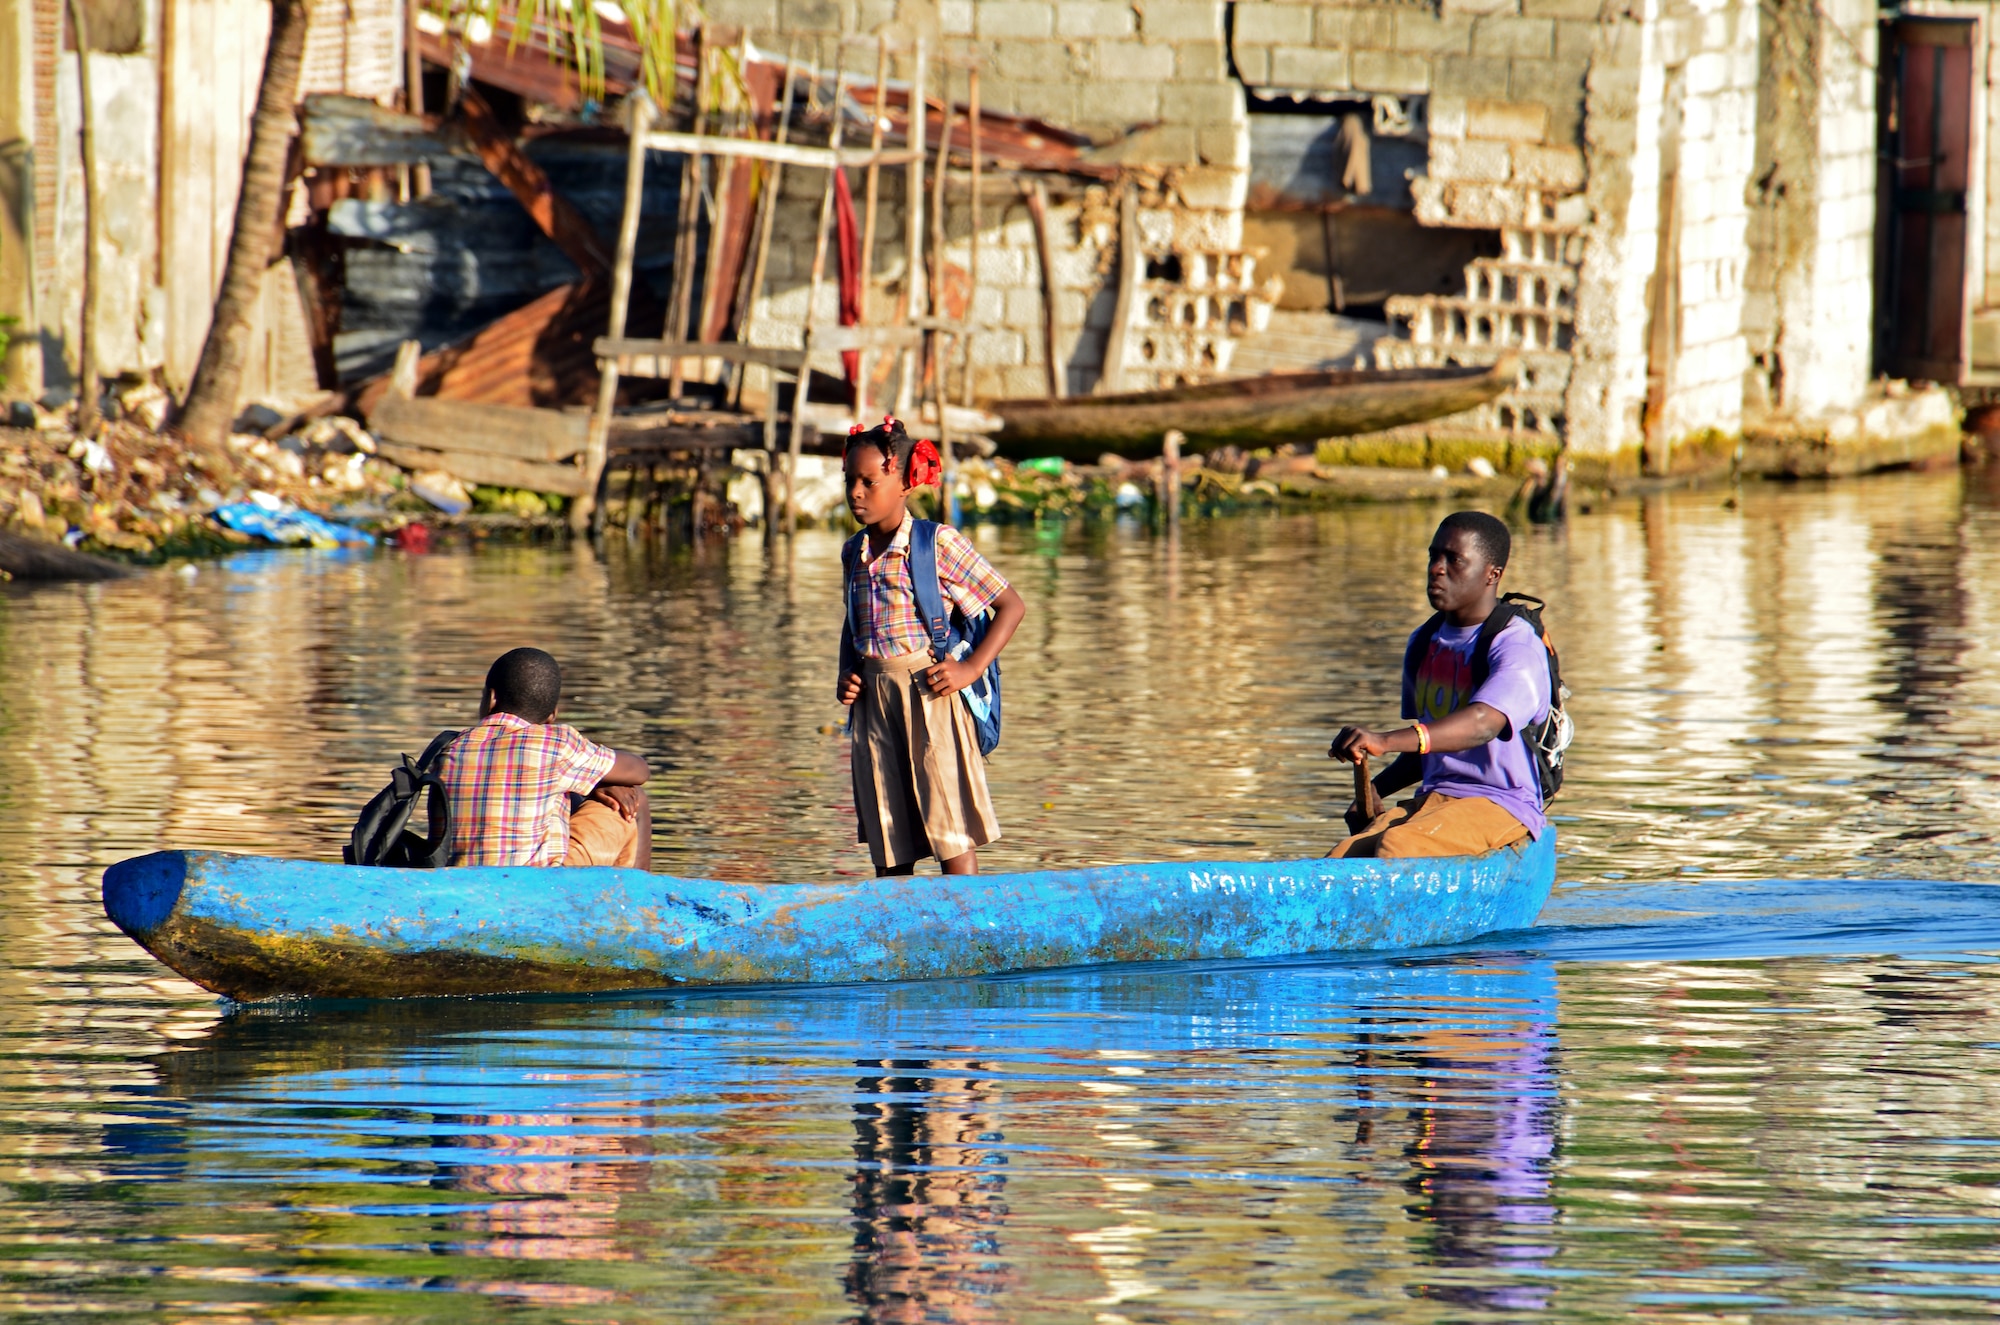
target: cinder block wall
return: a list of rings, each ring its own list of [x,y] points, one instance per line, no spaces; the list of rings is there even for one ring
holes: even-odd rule
[[[1038,118],[1102,141],[1101,160],[1122,168],[1150,199],[1140,218],[1145,247],[1156,252],[1187,246],[1226,250],[1239,245],[1248,148],[1241,90],[1228,73],[1219,0],[941,0],[715,0],[706,7],[713,21],[743,27],[762,50],[832,63],[839,34],[886,34],[900,44],[921,36],[932,54],[978,62],[983,109]],[[994,179],[982,191],[977,289],[972,292],[971,320],[990,326],[971,345],[972,394],[979,398],[1043,394],[1047,389],[1039,257],[1026,204],[1013,183]],[[1086,393],[1099,378],[1113,309],[1117,222],[1115,187],[1091,180],[1049,180],[1049,209],[1058,323],[1057,356],[1067,390]],[[796,344],[806,305],[819,172],[794,171],[787,180],[788,204],[774,233],[770,291],[755,307],[753,337],[763,344]],[[869,315],[889,317],[902,295],[903,232],[901,172],[885,172]],[[956,314],[972,261],[972,221],[965,180],[955,175],[947,189],[945,310]],[[963,106],[969,91],[965,70],[932,60],[929,83]],[[841,57],[853,77],[873,79],[873,46],[853,42]],[[946,376],[954,400],[964,396],[964,361],[955,359]],[[836,296],[824,290],[818,317],[831,320]],[[892,61],[892,78],[909,77],[906,55]]]
[[[1799,70],[1774,57],[1755,0],[1643,0],[1611,10],[1594,0],[1068,0],[713,0],[713,18],[747,26],[766,50],[821,34],[882,30],[980,60],[983,104],[1087,131],[1147,189],[1149,245],[1240,245],[1248,151],[1244,92],[1397,99],[1428,136],[1427,170],[1410,184],[1421,224],[1498,231],[1503,255],[1468,267],[1465,295],[1397,301],[1403,339],[1379,350],[1386,363],[1489,362],[1510,348],[1524,354],[1521,389],[1458,425],[1559,435],[1576,451],[1612,455],[1638,446],[1645,431],[1649,365],[1664,344],[1673,356],[1657,426],[1669,442],[1777,413],[1805,417],[1852,406],[1868,383],[1869,246],[1873,224],[1873,18],[1865,0],[1770,0],[1805,36]],[[974,315],[999,327],[973,348],[975,395],[1041,392],[1040,275],[1025,208],[990,194],[981,228],[981,270]],[[1081,183],[1053,198],[1061,356],[1071,390],[1089,389],[1102,359],[1115,255],[1115,197]],[[966,267],[970,222],[955,186],[947,263]],[[1652,306],[1665,258],[1679,293],[1663,335]],[[776,320],[803,313],[802,293],[786,291],[769,308]],[[878,254],[879,298],[892,297],[896,257]],[[1797,187],[1758,191],[1774,162]],[[900,252],[901,222],[884,215],[883,242]],[[855,46],[847,66],[867,78],[874,57]],[[1803,97],[1789,92],[1802,69],[1813,76]],[[962,70],[949,91],[964,100]]]

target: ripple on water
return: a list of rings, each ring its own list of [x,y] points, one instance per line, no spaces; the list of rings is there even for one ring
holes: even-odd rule
[[[515,643],[549,643],[570,668],[569,716],[591,732],[658,756],[663,869],[746,879],[860,872],[830,683],[835,540],[813,535],[773,561],[752,545],[592,557],[537,548],[415,558],[248,557],[186,577],[0,597],[0,1183],[0,1316],[91,1310],[133,1318],[744,1319],[1475,1319],[1525,1313],[1985,1317],[2000,1286],[2000,1136],[1995,1130],[1993,850],[1995,523],[1987,493],[1944,474],[1817,489],[1745,489],[1739,511],[1681,494],[1521,537],[1510,579],[1549,598],[1582,728],[1562,812],[1565,884],[1538,930],[1416,958],[1142,967],[907,986],[719,991],[596,1001],[221,1009],[110,931],[94,901],[104,863],[167,843],[329,856],[392,753],[462,720],[486,661]],[[1006,837],[987,867],[1323,850],[1344,797],[1322,754],[1337,721],[1392,711],[1397,640],[1421,614],[1415,575],[1435,511],[1388,508],[1190,526],[1177,549],[1130,530],[979,534],[1035,609],[1008,661],[1009,733],[992,771]]]

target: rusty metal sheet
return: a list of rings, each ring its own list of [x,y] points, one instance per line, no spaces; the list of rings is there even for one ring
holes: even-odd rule
[[[484,868],[404,871],[198,852],[164,851],[123,861],[105,872],[102,901],[112,922],[172,968],[210,990],[245,1001],[279,997],[387,997],[608,990],[695,984],[908,980],[1132,961],[1255,958],[1325,951],[1381,951],[1445,944],[1531,926],[1554,885],[1557,834],[1551,827],[1536,840],[1479,857],[1255,862],[1179,862],[980,876],[933,876],[800,884],[724,883],[612,869]]]

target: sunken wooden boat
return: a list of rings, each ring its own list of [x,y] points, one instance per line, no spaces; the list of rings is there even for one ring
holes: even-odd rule
[[[983,405],[1005,423],[994,439],[1001,454],[1017,459],[1049,456],[1090,463],[1106,452],[1134,458],[1159,455],[1164,434],[1177,428],[1191,449],[1204,450],[1225,445],[1254,449],[1376,431],[1458,414],[1493,400],[1518,382],[1518,359],[1506,355],[1493,366],[1290,373],[1226,380],[1166,390],[1078,398],[1005,400]]]
[[[205,988],[238,1000],[596,992],[710,984],[911,980],[1138,961],[1262,958],[1319,952],[1393,950],[1455,943],[1532,924],[1554,885],[1555,831],[1535,841],[1479,856],[1396,860],[1301,860],[1249,863],[1157,863],[1015,874],[919,877],[786,885],[683,879],[618,869],[465,868],[436,871],[380,869],[196,851],[162,851],[121,862],[105,872],[102,901],[109,918],[162,962]]]

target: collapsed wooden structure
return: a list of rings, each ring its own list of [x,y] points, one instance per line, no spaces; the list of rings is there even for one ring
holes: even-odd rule
[[[702,474],[740,447],[765,450],[766,511],[794,516],[789,480],[806,448],[884,405],[951,450],[955,410],[943,400],[947,355],[964,352],[974,331],[969,297],[947,313],[930,298],[941,280],[946,180],[953,175],[966,186],[974,225],[971,281],[976,285],[978,212],[983,162],[1110,176],[1079,161],[1085,140],[1040,123],[980,112],[977,68],[966,67],[969,104],[961,108],[926,87],[933,59],[923,47],[871,37],[840,39],[832,58],[801,59],[796,46],[779,60],[707,31],[683,39],[675,105],[656,107],[621,60],[607,61],[607,92],[623,91],[624,195],[615,248],[568,202],[469,81],[448,118],[406,114],[328,96],[307,102],[302,148],[309,166],[407,167],[444,158],[481,162],[579,274],[455,342],[416,356],[401,377],[385,373],[350,390],[347,400],[383,438],[383,453],[406,467],[443,470],[466,482],[570,496],[573,523],[600,522],[607,474],[691,460]],[[791,327],[754,314],[768,287],[773,231],[787,169],[822,171],[805,319]],[[678,155],[681,175],[669,288],[663,294],[635,273],[645,203],[648,152]],[[892,315],[870,319],[867,305],[885,169],[901,171],[906,282]],[[840,312],[830,318],[823,307],[838,201],[848,208],[846,170],[864,174],[859,221],[842,235]],[[474,79],[524,80],[517,94],[547,96],[546,74],[486,48],[472,66]],[[847,73],[848,48],[872,44],[876,68],[872,84]],[[868,399],[883,355],[895,384],[883,402]],[[837,355],[848,382],[837,393],[825,371]],[[890,80],[891,56],[905,62],[908,79]],[[865,147],[849,132],[853,122],[865,123]]]

